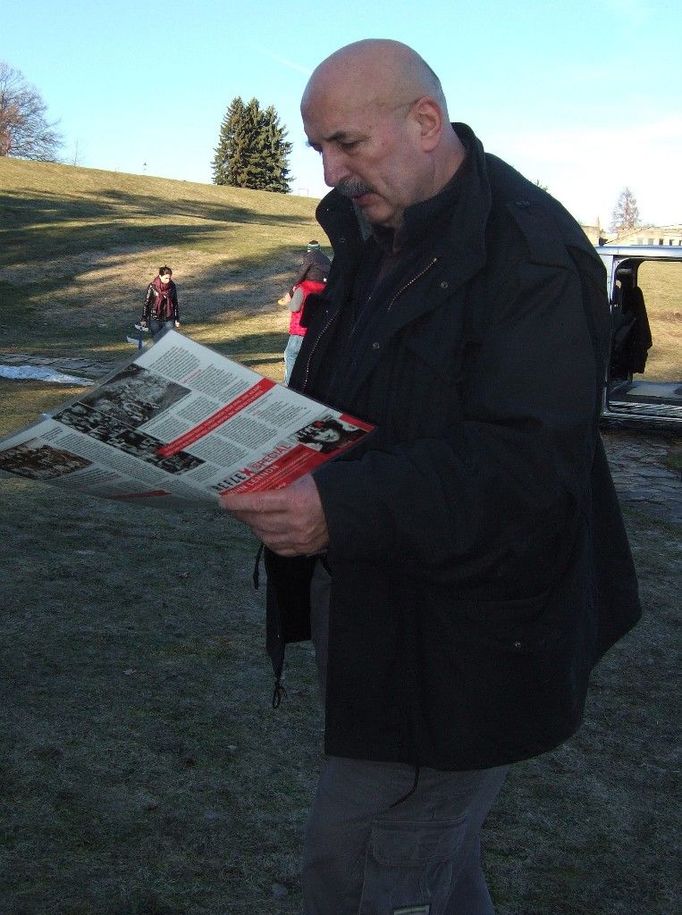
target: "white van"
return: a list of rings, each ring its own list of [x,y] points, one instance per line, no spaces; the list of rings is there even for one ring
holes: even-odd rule
[[[652,425],[682,425],[682,246],[629,246],[605,245],[596,248],[606,268],[612,323],[612,344],[604,393],[603,418],[631,423],[646,423]]]

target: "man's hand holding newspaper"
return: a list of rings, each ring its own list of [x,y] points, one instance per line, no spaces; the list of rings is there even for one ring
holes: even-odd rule
[[[328,544],[328,533],[326,521],[317,488],[311,475],[307,474],[283,489],[245,494],[227,492],[221,498],[222,505],[241,521],[248,525],[256,536],[274,552],[282,556],[314,555],[325,550]]]

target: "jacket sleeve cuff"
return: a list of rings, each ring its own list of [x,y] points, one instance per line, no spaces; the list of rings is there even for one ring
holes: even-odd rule
[[[390,555],[395,546],[394,522],[391,512],[383,507],[381,499],[371,483],[371,476],[361,462],[351,461],[331,461],[315,471],[314,478],[324,510],[329,536],[329,551],[348,560],[361,560],[365,562],[380,562]]]

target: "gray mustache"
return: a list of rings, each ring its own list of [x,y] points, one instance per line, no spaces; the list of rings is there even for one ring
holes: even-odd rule
[[[369,193],[373,193],[373,188],[358,181],[350,179],[339,182],[335,189],[345,197],[350,198],[357,197]]]

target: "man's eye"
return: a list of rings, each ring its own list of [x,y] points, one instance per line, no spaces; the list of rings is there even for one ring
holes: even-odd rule
[[[339,141],[339,145],[342,150],[347,151],[351,151],[359,145],[360,140],[356,140],[352,141]]]

